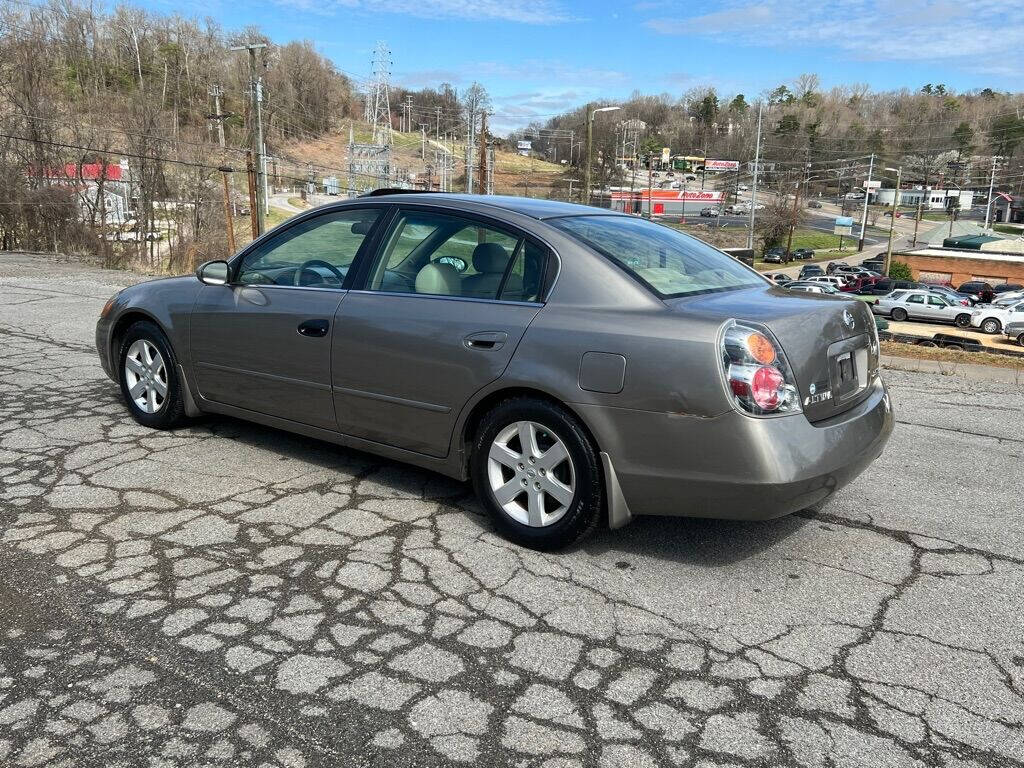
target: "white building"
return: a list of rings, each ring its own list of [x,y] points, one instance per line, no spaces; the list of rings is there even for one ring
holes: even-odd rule
[[[916,187],[909,189],[900,189],[899,206],[916,207],[923,201],[924,209],[946,210],[952,203],[950,198],[959,198],[959,208],[963,210],[972,208],[974,194],[971,190],[941,189]],[[891,188],[881,188],[873,193],[871,202],[892,207],[895,190]]]

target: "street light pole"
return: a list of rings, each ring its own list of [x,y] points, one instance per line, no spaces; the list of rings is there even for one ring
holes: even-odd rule
[[[891,216],[889,236],[883,274],[888,277],[891,264],[893,247],[894,229],[898,201],[900,196],[902,171],[902,165],[898,168],[885,168],[886,171],[895,171],[897,175],[896,187],[894,193]]]
[[[861,229],[858,246],[858,252],[863,252],[868,210],[868,199],[870,195],[871,188],[870,183],[872,181],[873,165],[875,157],[873,152],[870,159],[868,176],[864,191],[864,201],[862,217]]]
[[[992,204],[992,199],[994,188],[994,177],[998,160],[1003,159],[999,156],[993,156],[990,177],[990,183],[989,187],[984,228],[988,230],[989,226]]]
[[[592,128],[595,115],[600,112],[616,111],[621,108],[618,106],[611,106],[593,109],[588,106],[586,114],[586,162],[584,172],[583,204],[589,205],[591,194],[592,152],[593,147]]]
[[[748,240],[747,247],[752,251],[754,247],[754,232],[756,201],[757,187],[760,162],[761,135],[763,103],[759,103],[754,168],[752,184],[749,223]]]

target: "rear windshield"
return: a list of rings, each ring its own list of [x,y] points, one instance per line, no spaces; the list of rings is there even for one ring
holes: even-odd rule
[[[765,285],[765,281],[738,261],[699,240],[669,227],[643,219],[624,216],[586,215],[552,219],[548,222],[612,260],[646,285],[661,298],[668,298]]]

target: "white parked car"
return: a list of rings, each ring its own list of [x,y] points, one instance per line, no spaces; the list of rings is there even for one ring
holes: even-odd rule
[[[1024,301],[1019,301],[1014,304],[1000,306],[995,304],[982,306],[973,310],[970,321],[971,327],[980,328],[984,333],[994,334],[999,333],[1008,323],[1024,321]]]
[[[874,313],[887,316],[896,321],[903,321],[911,319],[935,322],[945,322],[952,323],[965,327],[970,315],[968,308],[952,302],[943,296],[932,292],[913,290],[896,290],[880,298],[870,307]]]
[[[844,277],[836,275],[818,275],[804,278],[803,282],[821,283],[831,285],[837,289],[839,289],[846,285],[846,280]]]
[[[1024,290],[1016,290],[996,295],[997,297],[991,304],[994,306],[1007,306],[1015,304],[1020,301],[1024,300]]]

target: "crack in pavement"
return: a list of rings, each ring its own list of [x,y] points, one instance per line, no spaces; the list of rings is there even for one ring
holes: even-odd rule
[[[420,470],[232,419],[208,419],[172,433],[150,432],[132,422],[88,344],[31,333],[45,304],[0,303],[0,765],[320,765],[711,766],[1024,766],[1024,618],[1019,598],[1024,582],[1024,545],[989,539],[972,543],[969,529],[936,526],[923,516],[895,527],[880,472],[899,473],[916,438],[898,430],[880,462],[822,511],[766,523],[639,518],[623,531],[603,531],[583,547],[552,555],[517,549],[494,534],[467,486]],[[920,374],[892,374],[894,396],[929,397]],[[93,316],[81,318],[75,337],[88,340]],[[1014,459],[997,441],[996,464]],[[981,395],[990,403],[1012,395],[995,391]]]

